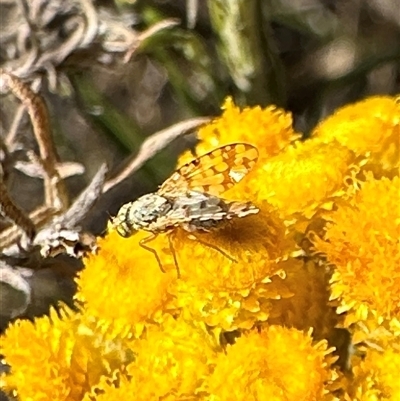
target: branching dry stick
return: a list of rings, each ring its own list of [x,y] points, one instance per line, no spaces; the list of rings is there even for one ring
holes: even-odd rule
[[[56,215],[56,211],[52,209],[45,206],[42,206],[30,213],[28,217],[35,227],[40,227],[50,221]],[[18,225],[13,225],[0,233],[0,251],[2,251],[20,240],[21,236],[21,231],[18,227]]]
[[[16,141],[19,126],[23,123],[26,111],[26,107],[22,103],[15,113],[14,118],[11,124],[5,140],[5,144],[7,147],[8,151],[12,152],[17,145]],[[37,92],[39,89],[41,84],[40,79],[36,79],[31,83],[31,87],[33,91]]]
[[[8,192],[6,187],[2,181],[0,181],[0,215],[2,215],[15,224],[20,227],[21,230],[24,231],[28,238],[32,240],[35,235],[36,231],[35,226],[31,219],[16,205],[8,195]]]
[[[69,229],[73,229],[78,226],[102,194],[105,179],[108,169],[106,164],[102,164],[96,173],[89,185],[85,189],[73,202],[69,209],[61,215],[55,218],[55,223]]]
[[[93,178],[91,182],[81,194],[76,198],[71,206],[68,210],[61,214],[57,211],[42,207],[31,213],[29,217],[36,227],[37,235],[34,240],[33,244],[41,246],[43,251],[43,245],[50,241],[62,243],[64,239],[71,243],[71,236],[84,248],[95,249],[94,238],[89,233],[81,232],[78,226],[101,195],[104,182],[107,171],[107,166],[103,163]],[[19,249],[15,247],[15,243],[19,240],[20,232],[15,225],[0,233],[0,251],[9,256],[18,254]],[[61,252],[54,252],[51,246],[47,248],[46,254],[54,256]],[[70,238],[62,238],[66,233]],[[75,243],[70,246],[74,248]]]
[[[210,121],[210,118],[206,117],[199,117],[183,121],[156,133],[151,136],[144,141],[138,153],[130,158],[126,167],[115,176],[109,179],[104,185],[103,193],[105,193],[125,179],[134,172],[144,165],[143,164],[178,137],[186,135],[202,125]]]
[[[0,70],[2,81],[23,104],[26,108],[31,119],[34,133],[39,147],[40,156],[45,174],[44,178],[45,196],[45,203],[47,207],[57,210],[65,210],[68,205],[68,199],[64,184],[59,175],[56,168],[58,161],[58,156],[51,137],[49,120],[46,105],[40,96],[32,91],[30,87],[22,82],[20,79],[11,74],[4,71]]]

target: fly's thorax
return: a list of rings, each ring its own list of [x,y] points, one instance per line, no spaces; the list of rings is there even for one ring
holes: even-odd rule
[[[154,231],[153,224],[155,222],[161,217],[165,216],[172,207],[170,201],[163,197],[154,193],[153,193],[142,196],[134,202],[128,203],[121,207],[116,218],[118,222],[117,230],[120,235],[126,237],[132,235],[135,231],[142,230]]]

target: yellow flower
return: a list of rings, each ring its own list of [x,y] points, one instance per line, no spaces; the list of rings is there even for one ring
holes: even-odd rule
[[[235,106],[231,98],[227,98],[222,108],[224,111],[220,117],[215,119],[210,123],[200,128],[198,136],[201,141],[196,148],[198,155],[201,155],[221,146],[232,143],[239,142],[250,143],[257,147],[260,153],[260,162],[263,163],[267,158],[277,154],[289,144],[298,139],[301,135],[294,131],[292,124],[293,122],[291,114],[274,106],[269,106],[263,109],[259,106],[253,107],[247,107],[242,110],[237,106]],[[186,162],[193,157],[187,152],[184,157],[181,158],[181,162]]]
[[[288,145],[299,138],[300,134],[295,132],[292,124],[293,122],[291,114],[274,106],[269,106],[263,109],[259,106],[253,107],[246,107],[242,110],[237,106],[235,106],[231,98],[227,98],[223,106],[224,113],[220,117],[209,124],[201,128],[199,132],[199,137],[202,141],[201,146],[204,143],[212,147],[220,146],[227,143],[238,142],[243,142],[250,143],[257,147],[261,152],[261,157],[267,157],[278,153]]]
[[[358,155],[368,155],[376,171],[397,172],[400,165],[400,96],[396,97],[384,96],[375,96],[354,104],[342,108],[319,124],[314,131],[313,136],[317,137],[323,141],[328,142],[335,140],[352,150]]]
[[[176,272],[171,255],[165,251],[165,237],[161,236],[152,244],[159,252],[165,266],[168,270],[168,274],[162,273],[153,254],[139,246],[139,240],[149,235],[142,231],[128,239],[121,238],[114,230],[104,238],[98,241],[100,249],[97,255],[92,255],[85,260],[85,268],[80,274],[78,281],[78,300],[85,303],[85,312],[100,322],[106,327],[113,326],[115,333],[140,336],[145,325],[159,321],[162,317],[163,312],[169,308],[169,303],[173,297],[169,291],[171,282],[176,280]]]
[[[331,355],[332,349],[328,349],[325,340],[313,345],[310,335],[296,330],[276,326],[272,326],[261,333],[252,332],[239,338],[235,344],[228,347],[226,353],[219,354],[214,372],[209,379],[207,385],[211,401],[240,401],[244,400],[248,401],[257,400],[280,401],[317,400],[322,401],[336,399],[331,391],[336,387],[337,373],[330,368],[335,359]]]
[[[211,372],[218,348],[216,341],[207,332],[205,325],[196,325],[180,319],[175,320],[168,316],[160,327],[152,327],[147,331],[145,339],[136,340],[131,344],[131,348],[135,355],[135,361],[126,368],[130,379],[123,378],[116,389],[114,383],[106,383],[98,387],[104,394],[97,397],[95,401],[111,400],[115,399],[144,401],[165,399],[172,400],[186,399],[201,400],[199,393],[204,381]]]
[[[345,193],[345,179],[352,175],[352,171],[358,169],[359,161],[351,151],[337,143],[324,144],[316,140],[310,140],[289,147],[284,151],[263,164],[256,167],[256,171],[247,183],[248,187],[253,189],[256,199],[266,200],[277,209],[281,217],[289,221],[304,221],[308,222],[319,212],[330,211],[335,201]]]
[[[314,238],[315,249],[326,254],[328,261],[336,267],[331,284],[332,294],[331,298],[338,301],[338,313],[347,312],[344,323],[347,328],[356,322],[372,324],[371,332],[379,325],[390,324],[391,319],[400,319],[400,274],[399,270],[400,262],[399,242],[400,232],[400,208],[399,203],[400,179],[397,177],[392,180],[384,178],[376,180],[369,176],[358,192],[335,212],[331,214],[331,221],[326,228],[326,233],[323,239]]]
[[[104,337],[93,331],[90,324],[85,324],[80,315],[69,312],[62,312],[61,318],[53,310],[49,316],[36,319],[34,323],[27,321],[17,321],[7,329],[1,341],[1,353],[4,357],[4,361],[11,366],[11,372],[3,376],[1,387],[13,392],[20,401],[32,400],[37,401],[55,401],[80,400],[89,389],[100,380],[103,375],[110,375],[113,370],[122,368],[124,364],[130,361],[120,341],[115,338],[113,342],[105,342]]]
[[[357,357],[353,357],[353,379],[349,384],[346,397],[346,401],[394,401],[400,399],[400,382],[399,378],[400,366],[400,355],[399,350],[394,348],[388,344],[383,350],[369,349],[363,358]]]

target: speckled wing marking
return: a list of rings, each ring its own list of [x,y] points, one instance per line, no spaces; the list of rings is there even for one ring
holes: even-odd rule
[[[256,148],[250,144],[240,143],[234,143],[216,149],[182,166],[169,178],[162,184],[158,191],[159,195],[174,197],[185,193],[190,190],[202,192],[218,196],[240,181],[252,168],[255,164],[258,158],[258,152]]]

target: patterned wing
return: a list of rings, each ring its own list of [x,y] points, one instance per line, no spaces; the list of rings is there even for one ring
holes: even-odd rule
[[[175,172],[161,186],[158,192],[159,194],[173,197],[181,194],[185,194],[188,190],[192,190],[207,193],[213,195],[218,196],[240,181],[252,168],[255,164],[258,158],[258,151],[254,146],[243,143],[235,143],[218,148],[184,165]]]

